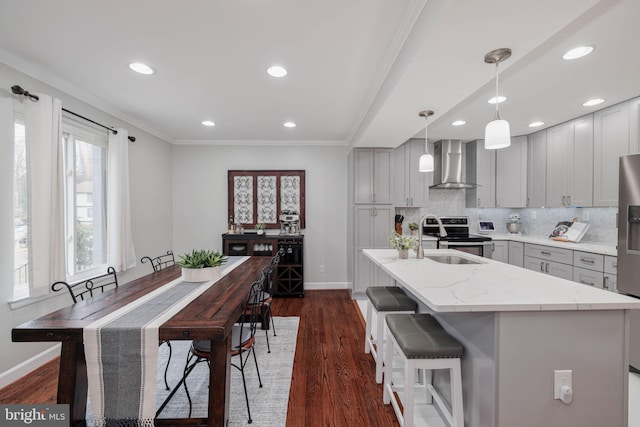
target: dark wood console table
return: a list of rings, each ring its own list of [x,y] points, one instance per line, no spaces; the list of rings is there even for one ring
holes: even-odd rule
[[[222,237],[224,254],[230,256],[258,256],[273,257],[280,248],[285,249],[285,254],[281,260],[274,275],[274,283],[272,291],[273,296],[284,297],[298,296],[296,297],[304,297],[304,254],[303,247],[304,235],[259,235],[255,233],[233,234],[224,233]]]

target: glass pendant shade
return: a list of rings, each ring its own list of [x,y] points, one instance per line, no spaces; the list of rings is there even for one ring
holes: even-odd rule
[[[434,159],[432,155],[428,153],[420,156],[419,161],[419,172],[433,172],[434,170]]]
[[[495,103],[496,109],[494,119],[486,125],[485,132],[485,149],[499,149],[511,146],[510,133],[510,128],[509,123],[505,120],[501,119],[499,112],[499,102]],[[511,56],[511,49],[505,48],[501,48],[492,51],[486,54],[484,59],[485,63],[495,64],[495,77],[496,95],[495,99],[499,100],[499,73],[498,71],[499,63],[507,59]]]
[[[498,149],[507,147],[511,145],[510,136],[510,127],[507,121],[498,118],[488,123],[485,129],[485,149]]]

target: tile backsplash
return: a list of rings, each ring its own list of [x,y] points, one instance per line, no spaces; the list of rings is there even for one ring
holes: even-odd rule
[[[441,216],[468,216],[470,220],[471,232],[476,234],[478,230],[477,220],[494,220],[497,233],[507,233],[506,224],[511,213],[519,213],[523,224],[522,234],[540,237],[547,237],[559,221],[570,221],[574,218],[592,225],[581,241],[610,245],[615,245],[617,241],[617,231],[616,216],[618,211],[617,207],[607,208],[535,208],[517,209],[495,208],[465,208],[465,190],[431,190],[429,196],[429,206],[425,208],[396,208],[396,214],[404,214],[403,231],[408,234],[408,223],[413,222],[419,222],[420,217],[428,212]]]

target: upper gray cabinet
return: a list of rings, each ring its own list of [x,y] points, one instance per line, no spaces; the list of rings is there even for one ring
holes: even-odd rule
[[[465,143],[466,157],[466,179],[468,183],[477,185],[477,187],[466,189],[466,207],[471,208],[479,207],[483,208],[496,206],[496,150],[488,150],[484,148],[484,140],[478,140]]]
[[[640,152],[640,97],[629,100],[629,107],[630,117],[629,124],[630,142],[629,146],[630,150],[630,154],[635,154]]]
[[[546,160],[547,138],[547,130],[545,129],[528,135],[527,178],[527,207],[541,207],[545,206],[546,188]]]
[[[618,174],[619,156],[630,154],[629,121],[630,110],[628,101],[607,108],[594,113],[594,195],[594,206],[618,206]]]
[[[593,205],[593,115],[590,114],[547,129],[546,168],[546,207],[564,207],[575,206],[588,207]]]
[[[412,139],[394,150],[393,152],[394,162],[393,167],[394,171],[394,187],[393,198],[395,206],[408,207],[423,207],[427,205],[429,180],[433,173],[419,172],[419,159],[421,155],[425,153],[425,145],[424,140]]]
[[[392,188],[392,149],[368,148],[359,148],[354,150],[354,203],[359,204],[392,204],[391,190]]]
[[[527,140],[525,136],[511,138],[511,146],[497,150],[488,150],[484,148],[484,140],[473,141],[466,144],[466,178],[469,183],[476,184],[478,187],[466,189],[466,207],[525,207],[527,190]]]
[[[527,136],[511,137],[511,146],[496,150],[496,207],[521,208],[526,207],[527,185]]]

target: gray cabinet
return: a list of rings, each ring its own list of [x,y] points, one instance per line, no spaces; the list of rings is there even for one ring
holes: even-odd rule
[[[524,267],[531,270],[536,271],[569,280],[573,280],[573,250],[564,249],[532,244],[524,244]]]
[[[629,148],[630,154],[640,153],[640,97],[629,100]]]
[[[509,242],[502,240],[495,240],[491,243],[493,243],[493,249],[492,259],[498,261],[506,263],[510,262],[509,261]]]
[[[547,130],[545,129],[528,135],[527,176],[527,207],[541,207],[545,206],[546,186],[546,170]]]
[[[466,156],[466,179],[468,183],[477,184],[477,187],[466,190],[466,207],[470,208],[481,207],[496,207],[496,182],[495,180],[496,150],[488,150],[484,148],[484,140],[476,140],[465,144]]]
[[[356,205],[354,208],[354,216],[353,220],[354,228],[354,248],[355,252],[354,261],[354,278],[353,293],[364,293],[369,286],[383,286],[392,285],[390,276],[383,271],[373,263],[363,254],[362,249],[368,249],[389,248],[389,243],[388,238],[393,227],[393,214],[394,210],[391,206],[379,205]]]
[[[366,148],[359,148],[354,150],[353,158],[354,162],[353,168],[354,172],[354,203],[359,204],[392,204],[391,192],[392,186],[392,149]]]
[[[419,172],[419,159],[421,155],[425,153],[425,145],[424,140],[412,139],[394,150],[393,155],[394,185],[393,198],[395,206],[410,207],[422,207],[427,205],[429,180],[434,173]]]
[[[593,202],[593,115],[591,114],[547,129],[546,201],[545,206],[549,207],[592,206]]]
[[[594,112],[594,187],[593,192],[594,206],[618,206],[618,177],[619,157],[630,153],[629,141],[630,142],[629,131],[630,105],[628,101]]]
[[[508,207],[513,208],[526,207],[527,203],[527,136],[511,137],[511,146],[497,150],[496,157],[496,207]]]
[[[524,243],[518,242],[509,241],[508,250],[508,258],[509,264],[520,267],[524,267]]]

